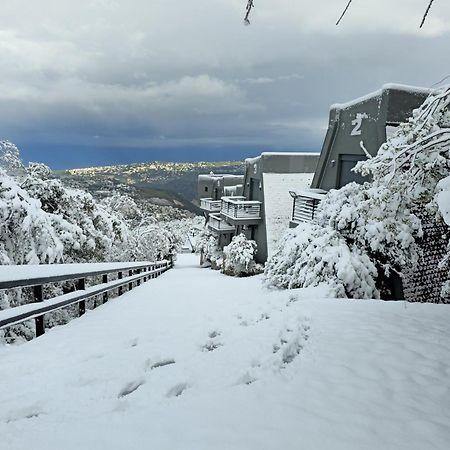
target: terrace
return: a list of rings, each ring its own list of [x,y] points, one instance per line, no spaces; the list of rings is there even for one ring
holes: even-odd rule
[[[213,231],[220,234],[230,233],[234,233],[235,230],[235,226],[230,224],[226,222],[226,220],[221,217],[217,214],[210,214],[208,222],[208,227]]]
[[[242,196],[235,196],[233,197],[222,197],[221,209],[220,210],[221,217],[225,219],[232,225],[257,225],[261,220],[261,201],[248,201]]]
[[[201,198],[200,201],[200,208],[205,211],[209,213],[219,212],[221,208],[221,200],[214,200],[211,198]]]

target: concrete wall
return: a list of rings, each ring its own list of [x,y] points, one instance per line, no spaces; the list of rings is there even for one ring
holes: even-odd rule
[[[376,155],[380,147],[386,140],[386,126],[398,124],[407,120],[412,114],[413,110],[421,105],[427,96],[427,92],[405,87],[386,86],[379,91],[347,104],[332,106],[330,110],[329,124],[312,187],[327,190],[341,187],[351,181],[364,182],[364,178],[350,170],[358,160],[365,160],[366,156],[361,147],[361,141],[369,154]]]

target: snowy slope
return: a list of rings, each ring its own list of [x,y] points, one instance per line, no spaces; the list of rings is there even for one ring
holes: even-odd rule
[[[276,245],[279,239],[285,230],[289,228],[289,221],[292,216],[293,200],[289,193],[289,190],[296,191],[309,188],[313,178],[314,174],[306,173],[263,173],[265,219],[267,236],[268,256],[270,257],[276,249]]]
[[[406,304],[401,302],[321,300],[325,292],[320,289],[278,292],[262,289],[260,277],[237,279],[195,267],[198,262],[193,255],[180,255],[177,268],[63,327],[53,329],[44,336],[19,347],[0,347],[0,447],[9,450],[37,449],[50,450],[152,449],[159,450],[275,450],[448,449],[450,440],[450,305]]]

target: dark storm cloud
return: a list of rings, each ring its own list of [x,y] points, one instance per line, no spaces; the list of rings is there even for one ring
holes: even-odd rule
[[[376,89],[387,82],[429,86],[450,73],[448,58],[450,7],[447,2],[437,2],[423,30],[418,29],[424,5],[422,0],[370,0],[355,2],[338,28],[334,24],[344,4],[335,0],[300,1],[288,0],[259,0],[252,14],[252,26],[241,25],[245,0],[135,0],[131,2],[123,0],[42,0],[31,3],[20,0],[6,0],[0,32],[0,56],[2,75],[0,79],[0,137],[13,140],[23,147],[24,155],[53,162],[49,153],[62,149],[66,152],[94,152],[117,159],[135,149],[140,158],[149,159],[164,152],[177,158],[193,159],[193,154],[206,155],[208,151],[235,154],[237,150],[253,152],[266,149],[319,149],[327,122],[329,104],[348,100]],[[54,164],[64,165],[61,154]]]

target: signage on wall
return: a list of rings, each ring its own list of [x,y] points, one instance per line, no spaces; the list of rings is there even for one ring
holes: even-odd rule
[[[355,119],[350,123],[354,126],[351,132],[351,136],[358,136],[362,134],[361,129],[362,124],[364,119],[368,119],[370,117],[365,113],[357,113]]]

